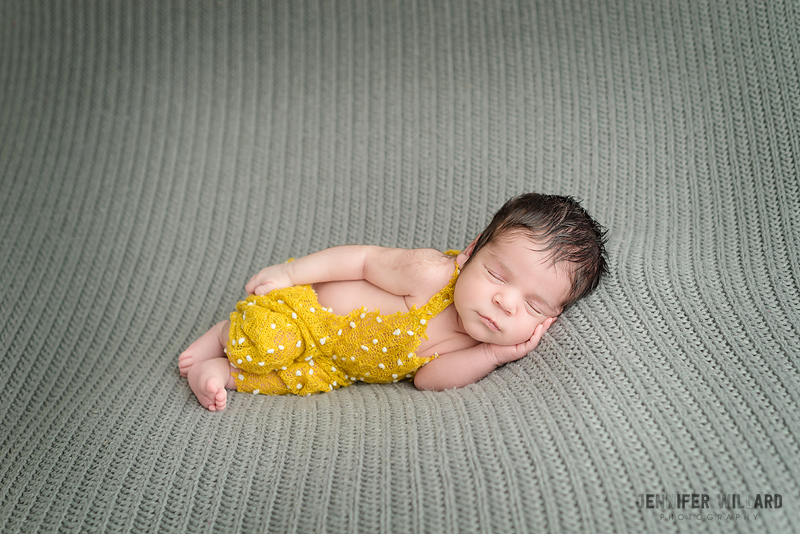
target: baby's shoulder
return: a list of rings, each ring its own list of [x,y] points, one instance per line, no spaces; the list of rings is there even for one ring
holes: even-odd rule
[[[411,295],[424,298],[432,296],[448,284],[455,270],[455,257],[443,253],[434,249],[414,249],[412,253],[414,268],[409,271],[413,272],[415,290]]]

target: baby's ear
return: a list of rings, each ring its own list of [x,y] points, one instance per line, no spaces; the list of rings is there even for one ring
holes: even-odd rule
[[[464,265],[469,257],[471,257],[477,242],[480,237],[480,235],[474,239],[457,257],[457,261],[459,268],[463,268]]]
[[[471,256],[473,252],[478,240],[480,239],[481,235],[479,234],[467,247],[463,252],[467,257]]]

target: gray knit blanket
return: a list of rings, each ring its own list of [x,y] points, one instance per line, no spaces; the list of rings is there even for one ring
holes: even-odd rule
[[[0,11],[0,532],[453,532],[800,532],[800,4],[794,0],[445,0],[121,1],[3,0]],[[417,391],[410,383],[356,386],[309,397],[270,397],[231,393],[224,413],[202,409],[176,367],[179,352],[233,309],[249,277],[266,265],[335,245],[358,243],[400,247],[464,248],[506,199],[525,190],[576,196],[609,231],[611,274],[593,295],[566,311],[534,352],[465,388],[438,393]]]

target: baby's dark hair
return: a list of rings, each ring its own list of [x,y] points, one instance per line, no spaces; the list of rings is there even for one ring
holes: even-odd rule
[[[591,217],[574,197],[526,193],[508,200],[495,214],[492,220],[479,237],[467,264],[483,246],[508,236],[515,230],[520,231],[543,246],[540,251],[549,253],[548,259],[555,265],[565,261],[569,264],[572,283],[572,290],[563,305],[564,309],[591,293],[598,285],[601,279],[608,271],[605,246],[606,230]]]

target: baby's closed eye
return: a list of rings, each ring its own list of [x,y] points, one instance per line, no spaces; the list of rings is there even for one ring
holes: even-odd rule
[[[527,306],[534,312],[539,315],[546,315],[538,309],[534,304],[529,301],[526,301]]]
[[[490,276],[497,280],[501,282],[504,282],[503,278],[499,275],[491,270],[487,268],[487,272],[491,275]]]

